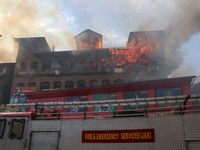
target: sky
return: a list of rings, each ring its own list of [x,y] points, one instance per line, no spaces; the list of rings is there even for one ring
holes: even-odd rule
[[[127,43],[129,32],[137,31],[156,30],[166,30],[165,41],[163,45],[167,68],[171,74],[169,77],[176,77],[192,75],[200,76],[200,65],[199,61],[200,51],[199,52],[200,44],[200,0],[139,0],[72,0],[5,0],[7,1],[0,0],[0,35],[3,35],[0,38],[0,62],[15,62],[16,54],[17,54],[16,45],[13,38],[26,37],[46,37],[46,39],[51,48],[54,46],[56,51],[72,50],[76,50],[74,36],[87,29],[91,29],[103,35],[103,47],[124,47]]]

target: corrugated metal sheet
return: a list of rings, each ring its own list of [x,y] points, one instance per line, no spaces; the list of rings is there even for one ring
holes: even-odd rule
[[[59,133],[60,132],[32,132],[30,150],[56,150],[58,149]]]

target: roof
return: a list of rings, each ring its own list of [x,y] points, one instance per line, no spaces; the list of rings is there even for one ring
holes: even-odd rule
[[[90,29],[87,29],[77,35],[74,37],[76,37],[84,33],[85,33],[92,34],[90,33],[96,34],[100,36],[102,36],[102,35]]]
[[[164,88],[177,87],[186,86],[191,84],[191,82],[195,76],[187,76],[189,77],[172,78],[156,80],[147,81],[143,82],[135,82],[127,84],[115,85],[106,86],[92,87],[77,89],[70,89],[47,91],[38,92],[26,93],[24,94],[26,95],[28,99],[50,98],[59,97],[77,96],[84,95],[90,95],[95,94],[112,93],[120,92],[133,91],[137,91],[141,90],[156,89]]]

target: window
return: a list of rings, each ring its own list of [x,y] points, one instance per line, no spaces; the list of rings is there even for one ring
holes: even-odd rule
[[[90,86],[93,87],[99,86],[98,85],[98,80],[91,80],[90,82]]]
[[[0,66],[0,73],[6,73],[7,71],[7,67],[3,66]]]
[[[23,62],[22,64],[21,62],[21,71],[27,71],[27,62]]]
[[[84,71],[82,70],[86,69],[86,63],[84,61],[80,61],[78,64],[78,67],[79,71]]]
[[[122,79],[116,79],[115,81],[114,79],[114,84],[123,84],[124,82],[124,80]]]
[[[102,58],[101,61],[101,68],[102,70],[107,69],[109,69],[110,65],[110,62],[108,58]]]
[[[42,71],[45,73],[50,73],[51,71],[51,62],[47,61],[45,62],[43,62],[42,67]]]
[[[40,88],[42,92],[43,89],[50,89],[50,83],[48,82],[43,82],[42,81],[41,86]]]
[[[66,66],[66,71],[69,72],[74,70],[74,63],[72,61],[71,63],[67,63]]]
[[[22,139],[23,135],[23,132],[25,123],[25,119],[13,119],[12,118],[11,123],[9,134],[9,138],[12,139],[16,138],[17,139]]]
[[[3,138],[5,127],[6,123],[6,119],[0,119],[0,138]]]
[[[110,85],[110,80],[106,79],[102,81],[102,85],[105,86]]]
[[[128,82],[128,83],[132,83],[133,81],[133,79],[129,79]]]
[[[54,84],[54,89],[61,89],[61,81],[55,81]]]
[[[63,66],[63,62],[60,60],[58,61],[56,61],[55,64],[55,70],[62,70]]]
[[[89,69],[92,70],[96,70],[97,68],[97,62],[93,59],[94,60],[90,60],[89,65]]]
[[[31,62],[31,71],[37,71],[38,67],[38,62]]]
[[[86,82],[83,80],[79,80],[77,86],[78,88],[82,88],[86,87]]]
[[[24,86],[24,82],[20,82],[16,85],[19,87],[23,87]]]
[[[28,85],[28,87],[36,87],[36,82],[29,82]]]
[[[69,81],[65,82],[65,88],[68,89],[72,89],[74,86],[74,82],[72,81]]]

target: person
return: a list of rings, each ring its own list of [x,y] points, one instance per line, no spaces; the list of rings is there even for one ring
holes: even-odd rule
[[[166,96],[172,96],[172,92],[168,89],[166,93]]]

